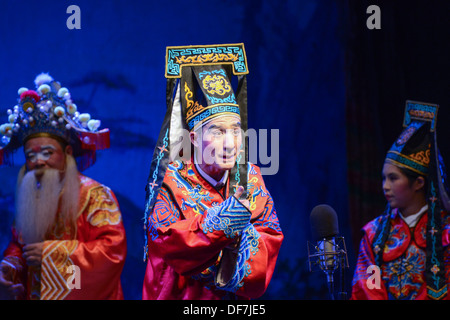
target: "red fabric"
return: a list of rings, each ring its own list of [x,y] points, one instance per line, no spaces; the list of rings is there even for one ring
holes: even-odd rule
[[[170,165],[166,173],[162,189],[157,198],[150,220],[157,233],[157,237],[151,241],[152,234],[149,230],[148,260],[143,289],[143,299],[219,299],[236,297],[242,299],[256,298],[262,295],[268,286],[275,268],[276,261],[283,237],[271,196],[267,191],[258,167],[249,165],[248,188],[251,215],[256,221],[248,222],[250,215],[246,217],[247,222],[240,231],[241,235],[241,247],[236,268],[241,272],[235,277],[236,281],[228,288],[217,288],[214,279],[225,247],[233,242],[234,238],[226,235],[223,230],[204,230],[210,208],[220,208],[228,199],[229,195],[224,193],[228,189],[226,185],[219,192],[200,175],[192,163],[175,162]]]
[[[397,211],[391,221],[390,233],[383,250],[382,259],[380,288],[371,287],[366,283],[373,272],[367,273],[368,268],[375,263],[373,247],[373,242],[377,228],[381,220],[380,216],[363,227],[364,235],[361,241],[352,287],[352,294],[351,299],[356,300],[412,299],[417,300],[428,299],[425,280],[426,244],[427,212],[423,214],[415,227],[410,228],[400,216]],[[444,250],[444,256],[447,284],[450,280],[450,256],[449,245],[450,217],[442,211],[443,227],[442,235]],[[371,278],[370,283],[376,284]],[[450,299],[448,293],[445,299]]]
[[[26,299],[123,299],[120,277],[127,252],[125,231],[116,197],[110,189],[87,177],[80,175],[81,186],[80,195],[79,216],[77,222],[77,232],[76,239],[72,240],[68,230],[57,236],[52,234],[50,240],[44,241],[44,246],[41,269],[28,268],[22,256],[22,248],[17,233],[13,230],[13,238],[4,254],[4,259],[13,264],[22,277],[16,277],[16,283],[21,282],[26,286]],[[76,284],[76,281],[70,281],[76,274],[79,275],[79,288],[75,287],[70,288],[69,284]],[[70,272],[69,266],[75,266],[79,268],[78,274],[74,271]]]
[[[110,133],[109,129],[104,129],[97,132],[79,131],[79,138],[81,142],[82,148],[84,150],[97,150],[108,149],[110,146]]]
[[[28,90],[23,92],[20,94],[20,100],[22,100],[26,98],[30,98],[34,100],[35,104],[36,103],[40,101],[40,97],[38,93],[36,91],[32,90]]]

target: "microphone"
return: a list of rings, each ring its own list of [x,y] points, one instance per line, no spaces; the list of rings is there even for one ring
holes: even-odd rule
[[[337,214],[331,206],[325,204],[321,204],[313,208],[310,217],[311,231],[316,244],[311,244],[308,240],[308,258],[310,270],[312,272],[312,266],[318,265],[321,270],[325,272],[329,289],[331,299],[334,300],[334,282],[333,273],[341,266],[341,280],[342,290],[344,287],[344,268],[348,266],[347,254],[344,237],[338,237],[339,231]],[[345,299],[346,294],[343,289],[339,294],[340,299]],[[314,252],[312,255],[310,248]]]

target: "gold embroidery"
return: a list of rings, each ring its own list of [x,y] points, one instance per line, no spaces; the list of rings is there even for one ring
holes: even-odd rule
[[[185,89],[186,95],[185,93],[185,98],[187,102],[187,106],[188,108],[192,106],[193,105],[193,101],[189,98],[191,98],[193,97],[193,93],[192,92],[186,82],[185,84]]]
[[[188,120],[194,116],[197,112],[203,110],[204,108],[203,106],[198,103],[198,101],[193,102],[195,101],[189,99],[193,97],[193,93],[192,92],[188,86],[186,82],[185,85],[185,89],[186,93],[185,96],[187,103],[187,110],[186,117]]]
[[[41,300],[63,300],[70,292],[67,282],[71,274],[67,272],[67,267],[73,265],[73,262],[70,257],[76,249],[78,245],[78,240],[67,240],[63,241],[45,241],[42,258],[41,277]]]
[[[433,112],[421,110],[409,110],[409,113],[411,117],[419,118],[424,119],[432,119],[435,117],[435,113]]]
[[[221,75],[208,75],[202,80],[202,84],[209,94],[217,94],[222,96],[231,91],[231,87],[225,77]]]
[[[230,53],[226,54],[218,53],[212,53],[210,54],[203,54],[192,56],[187,56],[175,57],[176,59],[176,63],[179,64],[205,63],[211,62],[226,61],[230,61],[234,62],[238,60],[239,59],[239,55]]]
[[[92,196],[92,200],[88,209],[87,218],[88,222],[92,225],[97,227],[101,227],[107,225],[118,225],[121,221],[121,215],[118,207],[109,189],[105,187],[100,187],[93,190],[91,194]]]
[[[410,154],[409,157],[421,163],[428,165],[430,162],[430,149],[425,150],[427,151],[421,151],[414,154]]]

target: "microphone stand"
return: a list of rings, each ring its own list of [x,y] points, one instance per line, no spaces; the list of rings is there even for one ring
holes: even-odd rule
[[[335,270],[340,268],[340,275],[341,281],[340,292],[338,292],[338,300],[347,300],[347,294],[345,290],[345,268],[348,268],[347,252],[344,239],[343,237],[337,237],[336,239],[337,241],[335,245],[337,249],[335,252],[329,252],[317,245],[311,244],[308,240],[308,256],[309,268],[311,272],[314,266],[319,266],[320,269],[326,273],[330,299],[335,301],[334,292],[334,283],[333,274]],[[328,266],[324,262],[327,256],[329,257],[330,255],[334,256],[334,265]],[[324,242],[329,240],[323,239]],[[316,253],[311,253],[312,250]]]
[[[341,250],[339,255],[340,259],[340,263],[341,267],[340,266],[341,280],[341,292],[338,293],[339,300],[347,300],[347,293],[345,290],[345,266],[346,268],[345,261],[346,261],[345,256],[345,251],[343,251]]]
[[[347,300],[347,293],[345,290],[345,272],[346,262],[345,255],[346,251],[340,250],[337,255],[339,260],[340,268],[340,278],[341,290],[338,294],[338,300]],[[330,298],[331,300],[335,300],[334,293],[334,279],[333,274],[334,270],[327,270],[326,275],[327,273],[327,280]]]
[[[327,273],[327,280],[329,292],[330,298],[330,300],[335,300],[334,295],[334,286],[333,271],[331,270],[330,269]]]

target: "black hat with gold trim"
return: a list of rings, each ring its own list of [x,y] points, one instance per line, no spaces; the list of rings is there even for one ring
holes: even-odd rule
[[[146,199],[144,223],[145,229],[145,246],[144,261],[147,257],[147,232],[153,237],[152,231],[148,230],[148,217],[152,211],[169,163],[180,156],[186,144],[190,145],[189,139],[185,139],[180,143],[180,138],[184,133],[194,131],[216,118],[226,116],[236,117],[240,120],[242,132],[247,132],[247,83],[246,76],[248,72],[244,43],[233,44],[167,47],[166,52],[165,77],[167,78],[166,95],[167,110],[154,151],[149,175],[146,187]],[[234,194],[238,186],[244,187],[243,199],[247,196],[247,176],[248,146],[243,136],[242,150],[230,172],[229,194]]]
[[[402,168],[410,170],[420,175],[427,176],[429,171],[431,147],[433,137],[432,133],[435,132],[436,118],[438,109],[438,105],[426,104],[412,101],[408,101],[405,111],[404,121],[403,125],[405,128],[388,152],[386,158],[386,162],[390,163]]]

